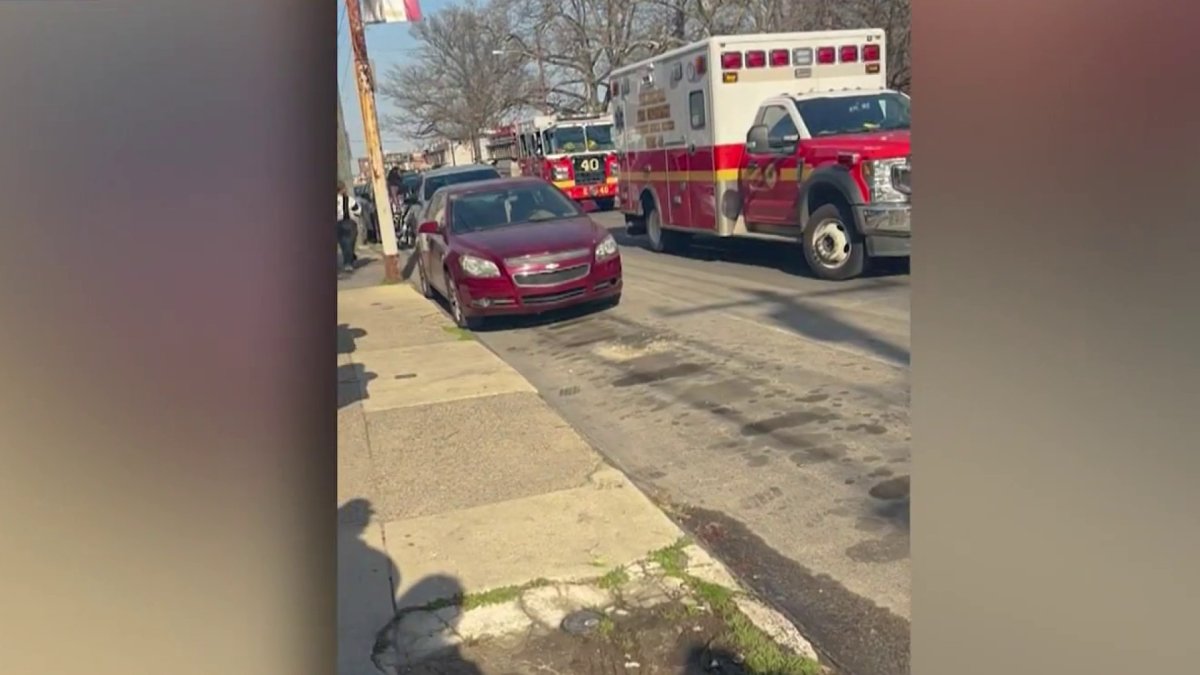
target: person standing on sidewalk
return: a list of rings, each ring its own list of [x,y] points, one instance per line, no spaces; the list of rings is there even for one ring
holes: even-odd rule
[[[345,271],[349,272],[353,271],[356,258],[356,251],[359,228],[355,218],[361,214],[361,207],[355,198],[349,194],[344,181],[337,181],[337,234],[339,247],[342,255],[342,264]]]

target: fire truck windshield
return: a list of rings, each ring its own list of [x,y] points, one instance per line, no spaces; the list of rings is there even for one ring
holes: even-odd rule
[[[797,99],[795,102],[799,113],[812,137],[890,130],[909,130],[911,125],[910,104],[908,98],[893,92],[884,92],[860,95]]]
[[[551,153],[555,154],[591,151],[608,151],[616,149],[612,136],[612,124],[596,124],[594,125],[560,126],[547,132]]]

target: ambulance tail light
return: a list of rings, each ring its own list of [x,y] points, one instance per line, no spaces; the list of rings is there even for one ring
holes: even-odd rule
[[[839,55],[839,61],[843,63],[853,63],[858,61],[859,53],[857,45],[845,45],[840,48]]]
[[[864,62],[878,62],[881,57],[881,52],[879,44],[869,44],[862,47],[862,58]]]
[[[817,63],[823,65],[836,63],[836,51],[834,47],[821,47],[817,49]]]
[[[766,51],[755,50],[746,52],[745,56],[746,68],[761,68],[765,66],[767,62]]]
[[[770,63],[771,67],[785,67],[791,65],[791,55],[789,51],[785,49],[775,49],[770,52]]]
[[[810,48],[798,48],[793,51],[792,59],[795,66],[811,66],[813,63],[813,50]]]
[[[707,60],[705,56],[701,55],[701,56],[696,57],[694,65],[696,74],[699,75],[704,75],[706,72],[707,64]]]
[[[742,68],[743,60],[741,52],[723,52],[721,55],[721,66],[723,70],[737,70]]]

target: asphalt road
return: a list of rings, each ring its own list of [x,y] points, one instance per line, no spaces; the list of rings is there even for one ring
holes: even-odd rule
[[[726,241],[698,244],[685,256],[659,255],[644,249],[644,241],[620,235],[626,284],[621,306],[601,313],[576,312],[533,320],[504,321],[476,335],[522,373],[562,415],[764,598],[788,615],[841,672],[856,675],[898,675],[909,672],[910,567],[908,490],[911,455],[909,408],[909,279],[905,263],[869,277],[837,284],[809,277],[799,251],[782,244]],[[610,213],[596,218],[620,233],[620,216]]]

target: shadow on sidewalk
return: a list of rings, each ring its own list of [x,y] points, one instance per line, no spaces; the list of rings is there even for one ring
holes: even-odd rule
[[[337,365],[337,404],[339,410],[355,403],[369,398],[367,383],[377,378],[376,374],[365,370],[361,364],[353,363]],[[365,330],[351,327],[347,324],[339,324],[337,328],[337,349],[338,355],[346,355],[354,353],[357,349],[355,341],[367,334]]]

